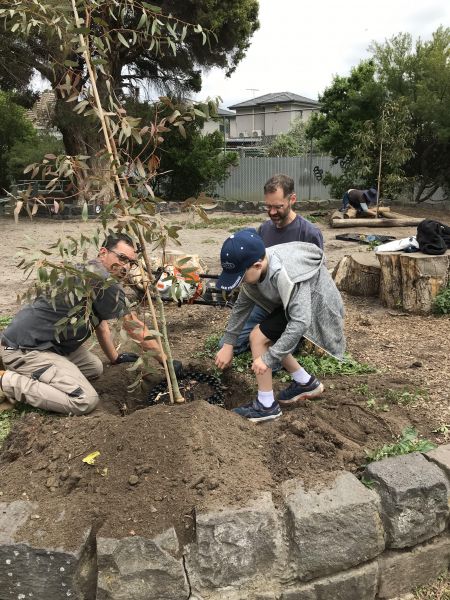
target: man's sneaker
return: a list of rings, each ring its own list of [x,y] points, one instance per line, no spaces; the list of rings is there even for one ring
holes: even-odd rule
[[[253,422],[262,422],[279,418],[282,414],[279,404],[275,401],[270,408],[266,408],[257,400],[254,401],[234,409],[231,411]]]
[[[300,384],[294,381],[284,390],[281,391],[277,397],[278,403],[282,406],[288,406],[296,404],[302,400],[319,397],[323,392],[324,388],[323,384],[318,379],[312,376],[307,384]]]

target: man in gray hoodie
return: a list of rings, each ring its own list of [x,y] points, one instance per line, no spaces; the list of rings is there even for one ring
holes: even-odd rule
[[[295,405],[303,399],[318,396],[323,392],[323,384],[305,371],[292,355],[302,336],[338,359],[343,359],[345,344],[343,329],[344,311],[341,296],[324,264],[324,253],[316,245],[302,242],[292,242],[266,248],[263,242],[254,229],[246,229],[233,234],[224,242],[221,252],[222,272],[217,282],[217,288],[230,291],[243,282],[226,329],[223,347],[217,352],[215,363],[221,369],[228,367],[233,360],[233,349],[243,325],[255,305],[263,307],[270,314],[250,333],[250,343],[253,359],[252,369],[256,376],[258,387],[258,396],[256,400],[235,409],[236,413],[252,421],[264,421],[278,418],[282,414],[280,406]],[[272,370],[282,365],[293,377],[292,383],[275,398],[272,383]]]

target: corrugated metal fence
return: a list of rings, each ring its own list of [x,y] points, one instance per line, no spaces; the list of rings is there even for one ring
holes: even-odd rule
[[[217,186],[215,193],[229,201],[244,201],[257,202],[262,200],[264,183],[274,174],[283,173],[293,178],[295,183],[295,190],[299,199],[324,200],[330,199],[328,188],[324,186],[322,182],[324,174],[328,171],[338,175],[341,171],[339,165],[331,165],[331,157],[323,155],[312,154],[295,157],[240,157],[238,166],[232,168],[229,177],[222,186]]]

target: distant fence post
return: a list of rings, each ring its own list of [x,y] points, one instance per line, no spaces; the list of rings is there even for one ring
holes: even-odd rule
[[[312,169],[313,149],[313,140],[311,139],[310,151],[309,156],[309,173],[308,194],[308,201],[312,200],[311,199],[312,181]]]

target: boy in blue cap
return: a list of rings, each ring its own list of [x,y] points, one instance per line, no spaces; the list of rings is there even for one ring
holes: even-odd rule
[[[280,406],[292,406],[304,399],[319,396],[323,390],[322,383],[306,372],[292,354],[303,336],[333,356],[342,359],[345,347],[343,328],[344,311],[341,296],[325,266],[323,251],[314,244],[299,242],[286,243],[267,248],[254,229],[245,229],[231,235],[224,243],[221,252],[222,272],[217,282],[217,288],[230,291],[242,283],[240,292],[231,314],[224,337],[224,344],[217,354],[215,364],[223,370],[231,364],[233,357],[233,348],[248,316],[255,305],[263,307],[270,314],[250,333],[250,343],[253,359],[252,369],[256,375],[258,386],[258,396],[256,400],[235,409],[234,412],[252,421],[263,421],[275,419],[282,415]],[[292,383],[275,398],[272,383],[272,370],[282,365],[293,377]]]

